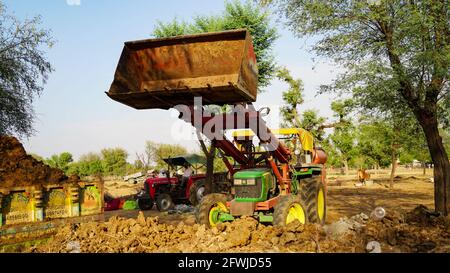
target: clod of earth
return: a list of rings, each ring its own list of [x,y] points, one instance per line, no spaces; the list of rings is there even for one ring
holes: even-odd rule
[[[168,225],[160,223],[159,217],[145,218],[141,212],[136,219],[126,219],[114,217],[107,222],[99,223],[88,223],[69,226],[60,229],[52,240],[42,245],[29,248],[27,252],[66,252],[70,251],[67,247],[68,243],[73,242],[79,243],[81,252],[123,253],[130,252],[170,253],[203,252],[243,252],[247,253],[266,252],[367,252],[367,245],[374,241],[379,243],[379,252],[450,252],[450,236],[449,221],[442,217],[432,216],[426,208],[419,207],[405,215],[390,211],[386,211],[386,216],[380,221],[374,220],[362,214],[341,220],[353,226],[339,236],[334,237],[327,234],[326,228],[312,224],[302,225],[298,222],[294,222],[285,227],[278,227],[262,224],[250,217],[244,217],[233,222],[220,224],[210,230],[201,225],[187,225],[181,222],[177,225]],[[429,219],[425,222],[416,219]]]

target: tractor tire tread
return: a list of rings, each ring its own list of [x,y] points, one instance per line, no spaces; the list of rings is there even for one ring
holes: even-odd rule
[[[216,203],[221,202],[226,203],[227,201],[227,196],[223,194],[213,193],[214,194],[209,194],[203,197],[203,198],[199,204],[195,215],[196,217],[196,221],[198,224],[205,225],[210,228],[209,217],[210,210]]]
[[[317,206],[317,196],[320,186],[324,192],[324,188],[321,180],[321,176],[313,175],[312,177],[301,179],[300,194],[306,205],[309,222],[313,223],[317,223],[323,225],[325,221],[326,217],[326,204],[325,207],[325,212],[324,219],[320,220],[318,215]]]
[[[289,208],[295,203],[299,203],[303,208],[305,211],[306,209],[305,202],[303,201],[301,196],[297,195],[291,195],[293,194],[290,195],[282,196],[278,202],[274,209],[273,218],[273,225],[276,226],[286,226],[286,219],[289,212]],[[307,216],[305,220],[306,222],[304,223],[308,223],[308,218]]]

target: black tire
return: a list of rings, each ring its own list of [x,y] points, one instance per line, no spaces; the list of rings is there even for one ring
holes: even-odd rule
[[[166,193],[158,195],[158,196],[156,200],[156,204],[159,211],[164,212],[174,208],[174,204],[172,199],[170,195]]]
[[[139,209],[144,211],[152,209],[152,208],[154,204],[153,200],[149,198],[139,198],[138,197],[137,202]]]
[[[300,179],[300,194],[302,198],[305,202],[307,209],[309,222],[324,225],[326,220],[326,213],[327,209],[326,204],[326,194],[324,186],[320,175],[314,175],[308,178]],[[320,191],[323,198],[321,202],[318,201]],[[322,206],[321,210],[318,206]],[[323,211],[320,215],[319,211]]]
[[[204,197],[201,201],[196,212],[196,221],[198,224],[202,224],[209,228],[211,227],[211,224],[209,220],[209,215],[211,210],[216,204],[221,203],[225,204],[226,207],[227,197],[227,196],[223,194],[213,193],[215,194],[209,194],[205,196]]]
[[[302,220],[298,219],[300,223],[305,224],[309,222],[305,203],[299,195],[294,195],[290,195],[282,196],[274,208],[273,219],[273,226],[285,226],[290,223],[287,222],[288,218],[291,208],[301,209],[303,215]]]
[[[204,179],[196,181],[192,184],[189,190],[189,199],[190,203],[194,206],[196,206],[200,203],[201,199],[205,196],[205,185],[206,181]],[[202,190],[203,188],[203,192],[202,194]]]

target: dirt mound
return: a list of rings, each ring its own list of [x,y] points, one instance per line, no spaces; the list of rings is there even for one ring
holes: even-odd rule
[[[187,225],[181,222],[177,225],[168,225],[160,223],[158,217],[152,218],[145,218],[141,212],[136,219],[111,218],[108,222],[79,224],[65,227],[59,230],[52,240],[45,244],[26,250],[30,252],[73,252],[73,245],[79,246],[79,252],[100,253],[152,252],[163,253],[243,252],[247,253],[264,252],[303,252],[368,252],[365,247],[375,244],[379,246],[381,252],[450,252],[450,232],[448,221],[434,221],[432,225],[424,226],[407,217],[417,209],[405,215],[389,211],[383,220],[361,219],[361,227],[336,237],[330,236],[323,227],[316,225],[300,225],[297,221],[285,227],[266,226],[249,217],[245,217],[230,223],[220,224],[211,229],[207,229],[202,225]]]
[[[27,154],[21,143],[14,137],[0,135],[0,188],[22,187],[26,186],[37,185],[60,184],[65,183],[74,183],[78,182],[79,178],[74,176],[75,177],[68,178],[61,170],[52,168],[35,159],[31,156]]]
[[[450,252],[450,222],[448,217],[440,216],[421,205],[404,215],[393,212],[388,212],[387,216],[380,221],[372,221],[367,224],[364,231],[364,235],[368,241],[373,240],[380,242],[387,253],[388,252]]]
[[[326,240],[326,235],[315,225],[302,226],[298,222],[283,228],[263,225],[252,218],[243,218],[230,223],[219,224],[216,228],[207,229],[202,225],[187,226],[182,222],[175,226],[160,223],[158,218],[145,218],[141,212],[137,219],[123,219],[115,217],[104,223],[91,223],[68,226],[59,231],[52,241],[36,248],[28,249],[32,252],[72,252],[70,245],[79,244],[81,252],[101,252],[113,253],[140,252],[175,253],[234,252],[313,252],[320,251],[333,252],[346,251],[351,252],[356,250],[353,245],[347,248],[339,247],[339,242]],[[361,251],[361,247],[357,249]]]

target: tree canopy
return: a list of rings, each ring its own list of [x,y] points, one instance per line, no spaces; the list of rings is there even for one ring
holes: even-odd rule
[[[255,53],[258,65],[259,75],[259,90],[269,85],[271,80],[275,74],[276,68],[273,52],[273,45],[278,36],[276,28],[271,25],[269,12],[258,5],[249,0],[243,3],[237,0],[225,2],[225,9],[220,15],[202,15],[194,17],[192,22],[188,23],[175,18],[171,21],[166,23],[159,21],[152,33],[156,38],[168,37],[180,35],[221,31],[245,28],[249,31],[253,39]]]
[[[281,16],[285,17],[292,32],[299,37],[313,37],[318,38],[312,49],[317,55],[331,59],[347,70],[337,78],[333,84],[325,87],[323,91],[351,92],[363,102],[376,102],[376,109],[384,114],[395,107],[412,113],[425,133],[428,147],[434,164],[435,198],[436,211],[447,215],[450,208],[450,163],[438,128],[448,123],[449,116],[447,108],[449,97],[450,54],[450,33],[448,1],[422,0],[418,1],[390,0],[362,1],[275,0],[267,1],[278,5]]]
[[[40,27],[41,21],[40,16],[21,21],[7,13],[4,4],[0,1],[0,134],[12,134],[20,137],[33,135],[33,123],[35,116],[32,104],[35,97],[40,95],[43,90],[43,86],[52,70],[52,66],[47,60],[45,56],[44,47],[52,47],[53,41],[49,31]]]

